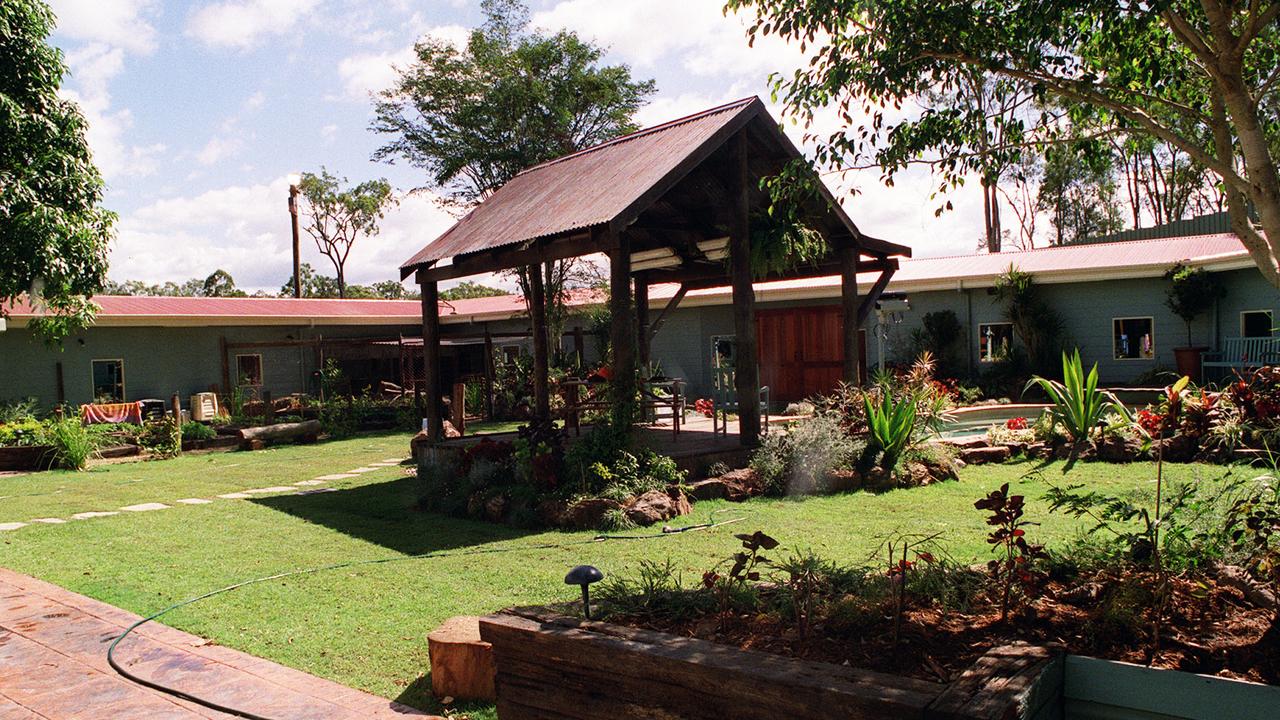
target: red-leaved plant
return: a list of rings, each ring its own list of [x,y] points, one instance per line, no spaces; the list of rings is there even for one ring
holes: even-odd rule
[[[1028,543],[1025,537],[1025,527],[1036,524],[1024,519],[1024,496],[1009,494],[1009,486],[1007,482],[997,490],[991,492],[983,499],[975,502],[974,508],[990,512],[986,523],[995,528],[989,535],[987,540],[999,557],[988,562],[988,569],[1000,590],[1001,622],[1007,621],[1015,584],[1027,592],[1036,585],[1037,575],[1031,566],[1033,560],[1044,555],[1043,546]]]

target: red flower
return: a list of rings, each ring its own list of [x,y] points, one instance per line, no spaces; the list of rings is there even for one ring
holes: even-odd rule
[[[1160,433],[1166,420],[1165,416],[1161,413],[1145,409],[1138,411],[1137,417],[1138,423],[1143,430],[1151,435],[1156,435]]]
[[[1005,424],[1007,430],[1024,430],[1029,426],[1025,417],[1012,417],[1007,420]]]

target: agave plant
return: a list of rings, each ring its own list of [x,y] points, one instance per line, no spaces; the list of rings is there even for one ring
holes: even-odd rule
[[[863,397],[868,427],[867,457],[874,457],[876,453],[881,453],[880,466],[890,471],[896,466],[899,458],[908,447],[913,439],[916,423],[917,406],[912,397],[896,399],[887,387],[882,387],[882,392],[874,394],[869,393]]]
[[[1126,407],[1109,391],[1098,388],[1098,375],[1096,362],[1086,376],[1079,351],[1077,348],[1071,355],[1063,351],[1063,382],[1056,381],[1034,375],[1028,382],[1026,388],[1037,385],[1047,394],[1054,405],[1051,411],[1054,420],[1061,425],[1075,443],[1087,441],[1106,415],[1113,412],[1130,422],[1131,416]]]

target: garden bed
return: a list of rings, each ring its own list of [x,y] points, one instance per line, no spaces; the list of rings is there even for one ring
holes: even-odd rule
[[[0,446],[0,471],[16,471],[21,472],[45,470],[52,466],[55,460],[55,448],[51,445],[34,445],[30,446]]]

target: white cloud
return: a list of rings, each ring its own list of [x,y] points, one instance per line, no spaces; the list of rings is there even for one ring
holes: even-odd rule
[[[265,92],[259,90],[248,97],[245,101],[243,106],[246,111],[259,109],[265,104],[266,98]]]
[[[133,122],[132,113],[127,109],[112,109],[108,87],[111,80],[123,70],[125,54],[121,48],[95,41],[66,54],[74,87],[64,87],[60,92],[61,96],[76,103],[86,118],[88,125],[86,137],[93,154],[95,164],[109,181],[127,177],[152,175],[158,168],[158,157],[165,149],[164,143],[152,143],[144,145],[130,145],[123,138]]]
[[[366,102],[371,95],[392,86],[398,78],[398,70],[412,64],[416,58],[413,46],[407,46],[394,51],[363,53],[343,58],[338,65],[338,73],[346,98]],[[461,47],[465,45],[470,31],[459,25],[426,27],[419,35],[429,35]],[[416,17],[410,24],[417,24]]]
[[[57,17],[58,32],[76,40],[105,43],[123,48],[131,52],[146,54],[156,49],[156,30],[144,16],[152,14],[155,3],[151,0],[52,0],[51,5]]]
[[[225,2],[206,5],[193,12],[187,21],[186,34],[210,46],[244,49],[251,47],[268,35],[279,35],[291,30],[297,21],[316,9],[321,0],[229,0]]]
[[[220,188],[195,195],[161,199],[121,216],[117,240],[111,254],[111,277],[116,280],[139,279],[150,283],[204,276],[219,268],[229,271],[241,288],[277,291],[292,271],[290,220],[285,203],[288,193],[287,179],[283,176],[264,182]],[[398,277],[398,267],[403,261],[450,226],[455,219],[439,207],[428,193],[408,196],[384,218],[379,235],[358,239],[347,265],[348,280],[353,283],[369,283]],[[326,274],[334,274],[328,260],[319,254],[305,230],[302,234],[302,259]]]
[[[195,155],[196,160],[202,165],[208,166],[216,164],[235,155],[243,145],[239,139],[216,136],[208,141]]]
[[[321,138],[326,145],[330,145],[334,143],[338,129],[337,124],[327,124],[320,129]]]

